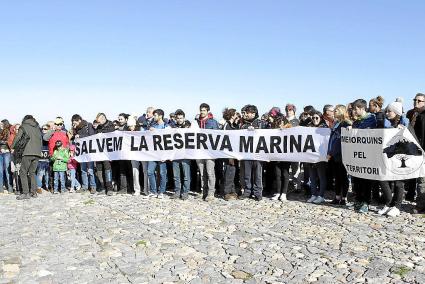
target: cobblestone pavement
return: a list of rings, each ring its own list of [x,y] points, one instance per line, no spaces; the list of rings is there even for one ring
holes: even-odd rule
[[[186,201],[165,199],[144,199],[132,195],[110,197],[85,194],[52,195],[44,192],[39,198],[18,202],[13,195],[0,195],[0,262],[0,283],[243,283],[365,283],[425,283],[425,240],[424,217],[403,213],[397,218],[380,217],[373,211],[365,215],[359,215],[351,209],[309,204],[294,200],[285,202],[265,200],[258,202],[252,200],[234,201],[215,200],[209,203],[193,197]],[[289,199],[300,198],[289,195]]]

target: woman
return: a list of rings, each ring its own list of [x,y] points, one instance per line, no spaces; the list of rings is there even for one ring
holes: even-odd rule
[[[380,181],[380,185],[384,196],[385,206],[380,210],[378,212],[379,215],[385,215],[395,217],[400,214],[400,207],[403,199],[404,189],[404,180],[396,180],[394,181]],[[385,128],[398,128],[402,129],[408,126],[409,122],[407,118],[403,115],[402,102],[393,102],[387,106],[386,111],[386,120],[385,125],[389,125]],[[393,188],[394,193],[391,192]]]
[[[311,197],[306,202],[317,204],[321,204],[325,201],[324,197],[324,193],[327,186],[327,176],[326,174],[327,162],[319,162],[317,163],[308,163],[309,171],[310,175],[311,193]],[[308,126],[312,127],[327,128],[325,121],[323,120],[322,113],[318,111],[315,111],[312,116],[312,123]]]
[[[5,119],[0,122],[0,193],[4,193],[3,186],[5,186],[9,193],[13,192],[11,173],[11,158],[10,149],[8,143],[9,138],[10,134],[10,130],[11,126],[8,120]],[[4,176],[6,178],[4,181]]]
[[[384,102],[384,101],[383,97],[379,96],[377,96],[377,97],[370,100],[369,103],[369,112],[373,114],[375,114],[377,122],[377,128],[384,128],[385,118],[385,114],[383,110],[382,109]]]
[[[335,205],[346,205],[346,200],[348,191],[349,183],[346,168],[342,162],[341,143],[341,129],[351,125],[351,121],[348,119],[349,115],[347,109],[344,105],[337,105],[334,110],[335,123],[330,135],[328,147],[328,161],[334,161],[335,179],[335,192],[336,194],[334,199],[331,203]]]

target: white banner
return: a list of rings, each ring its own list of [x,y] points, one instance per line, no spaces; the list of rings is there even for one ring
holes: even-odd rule
[[[347,170],[347,173],[355,177],[376,180],[402,180],[415,178],[425,176],[424,160],[425,156],[423,151],[412,134],[407,128],[401,129],[352,129],[350,130],[342,129],[341,145],[342,149],[343,162]]]
[[[203,159],[232,158],[240,160],[285,161],[312,162],[326,161],[326,157],[330,130],[325,128],[295,127],[281,130],[277,129],[248,130],[231,130],[183,129],[170,128],[161,130],[132,132],[116,131],[111,133],[99,134],[76,140],[76,161],[81,162],[111,160],[125,160],[156,161],[186,159]]]

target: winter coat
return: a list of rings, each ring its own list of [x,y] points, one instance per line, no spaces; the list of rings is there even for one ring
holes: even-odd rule
[[[345,128],[351,125],[351,122],[346,121],[342,121],[342,122],[337,121],[331,131],[331,132],[328,145],[328,149],[327,154],[331,156],[336,162],[342,162],[341,140],[341,132],[342,128]]]
[[[86,121],[87,120],[82,120],[80,124],[74,130],[74,135],[78,135],[80,139],[81,138],[87,137],[95,134],[95,130],[92,124]]]
[[[199,117],[196,118],[199,128],[208,129],[219,129],[219,125],[217,121],[214,119],[212,114],[208,112],[208,116],[206,118],[202,119]]]
[[[366,115],[360,118],[353,122],[352,126],[353,128],[362,129],[375,129],[377,126],[377,121],[375,115],[371,113],[367,113]]]
[[[67,170],[68,165],[67,165],[70,158],[69,149],[67,148],[61,147],[61,148],[54,150],[54,152],[51,158],[51,159],[54,163],[53,164],[53,171],[56,172],[63,172]],[[60,158],[62,159],[57,159]]]
[[[25,132],[29,139],[24,148],[23,156],[33,156],[40,157],[42,145],[42,137],[39,125],[36,120],[32,118],[33,119],[28,119],[23,122],[12,144],[12,149],[15,149],[15,147],[24,134]]]
[[[417,138],[423,150],[424,148],[425,150],[425,110],[424,110],[417,115],[415,123],[413,128]]]
[[[107,120],[104,124],[99,124],[95,132],[98,133],[106,133],[113,132],[115,131],[115,127],[113,123],[111,121]]]
[[[52,156],[55,146],[56,141],[60,141],[62,142],[62,146],[66,148],[67,147],[69,146],[69,139],[66,131],[62,130],[59,131],[51,130],[44,134],[43,139],[43,140],[48,141],[49,155]]]

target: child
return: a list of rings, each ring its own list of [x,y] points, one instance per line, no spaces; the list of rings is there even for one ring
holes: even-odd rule
[[[70,192],[75,192],[74,189],[79,190],[80,190],[81,186],[79,182],[76,177],[76,171],[78,166],[78,162],[75,159],[75,149],[76,149],[75,145],[70,145],[70,149],[69,147],[70,153],[70,158],[68,162],[68,167],[69,177],[71,181],[71,185]]]
[[[68,149],[63,147],[62,142],[58,139],[55,143],[53,154],[51,158],[53,162],[54,182],[54,194],[58,194],[59,179],[60,179],[61,189],[61,193],[65,193],[66,192],[65,181],[65,173],[67,169],[67,163],[69,160],[70,155]]]

